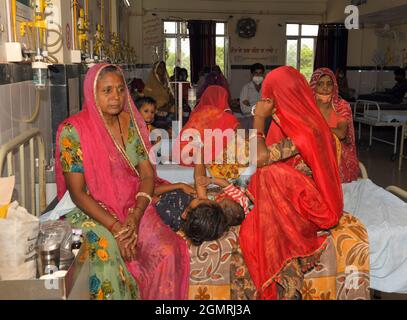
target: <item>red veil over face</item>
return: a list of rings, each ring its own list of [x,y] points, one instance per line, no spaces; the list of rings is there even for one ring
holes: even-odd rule
[[[228,101],[228,93],[222,86],[209,86],[202,96],[198,105],[191,114],[189,120],[183,128],[180,135],[176,139],[173,149],[173,159],[183,165],[189,166],[179,156],[182,151],[188,144],[191,140],[182,141],[181,137],[190,129],[195,129],[203,143],[205,141],[204,136],[205,130],[213,130],[217,129],[223,132],[229,129],[235,130],[239,124],[239,122],[231,112]],[[214,141],[212,147],[204,146],[205,159],[215,159],[219,152],[224,150],[215,147],[215,143]],[[227,139],[226,136],[223,140],[224,145],[226,147]]]
[[[242,225],[240,235],[240,242],[245,260],[261,299],[276,299],[280,272],[293,258],[312,257],[322,250],[326,237],[316,235],[318,231],[334,227],[341,217],[343,208],[343,198],[338,169],[334,139],[326,122],[316,105],[312,92],[306,80],[298,71],[291,67],[282,67],[270,72],[263,85],[263,97],[275,99],[276,115],[268,133],[267,144],[271,145],[286,137],[290,137],[298,149],[304,162],[312,169],[313,177],[309,177],[297,170],[291,161],[276,163],[258,170],[252,178],[249,188],[255,198],[255,206]]]

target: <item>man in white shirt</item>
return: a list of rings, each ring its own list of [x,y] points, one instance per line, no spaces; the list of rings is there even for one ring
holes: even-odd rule
[[[250,117],[251,115],[252,108],[261,98],[262,91],[261,93],[262,84],[264,80],[265,69],[264,65],[260,64],[261,63],[257,63],[251,66],[251,77],[252,77],[251,81],[244,86],[241,92],[240,99],[240,105],[242,113],[244,117]]]

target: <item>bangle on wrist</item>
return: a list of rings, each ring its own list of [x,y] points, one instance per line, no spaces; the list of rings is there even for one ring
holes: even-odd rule
[[[114,227],[119,221],[120,220],[117,220],[112,224],[108,227],[108,229],[111,233]]]
[[[249,141],[255,138],[260,138],[265,140],[266,138],[265,134],[260,132],[255,133],[257,134],[253,134],[249,137]]]
[[[136,200],[141,197],[143,197],[149,200],[149,202],[148,206],[151,205],[151,204],[153,201],[152,197],[148,194],[144,192],[139,192],[136,196]]]
[[[255,105],[251,107],[251,114],[253,117],[257,115],[255,114],[256,110],[256,105]]]

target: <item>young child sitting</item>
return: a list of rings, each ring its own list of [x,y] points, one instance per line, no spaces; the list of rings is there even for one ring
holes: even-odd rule
[[[147,125],[148,129],[150,133],[155,129],[152,125],[155,119],[156,109],[157,111],[157,106],[156,102],[153,98],[147,97],[142,97],[136,101],[136,106]]]
[[[230,227],[240,225],[243,221],[246,215],[250,210],[250,200],[241,189],[230,184],[227,180],[203,177],[198,179],[197,186],[207,189],[208,184],[214,184],[224,188],[219,192],[214,192],[206,193],[206,197],[198,198],[194,188],[185,184],[180,184],[164,185],[156,187],[155,194],[159,198],[156,204],[157,211],[164,222],[172,228],[175,232],[182,231],[185,235],[194,245],[198,246],[207,241],[213,241],[222,237],[224,233],[228,231]]]
[[[148,131],[149,129],[150,135],[150,140],[152,144],[155,148],[158,157],[160,157],[162,162],[171,161],[171,155],[166,152],[165,153],[166,147],[161,144],[163,138],[159,135],[157,136],[151,135],[151,134],[157,127],[153,126],[157,109],[157,103],[153,98],[149,97],[144,97],[136,100],[136,105],[140,113],[147,125]],[[170,128],[166,130],[168,134],[168,138],[171,138],[171,130]]]

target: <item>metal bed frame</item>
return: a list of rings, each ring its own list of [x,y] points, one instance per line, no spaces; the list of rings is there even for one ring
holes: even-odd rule
[[[374,140],[378,141],[394,146],[392,158],[395,161],[397,152],[398,144],[398,132],[400,128],[403,128],[405,122],[397,121],[393,122],[383,121],[381,117],[381,113],[382,111],[378,102],[365,100],[357,100],[355,104],[353,104],[353,113],[354,121],[358,123],[358,140],[362,139],[361,138],[361,128],[362,124],[368,125],[370,127],[369,142],[369,149],[372,145],[372,141]],[[395,129],[394,140],[390,141],[386,140],[373,136],[373,127],[392,127]],[[377,111],[377,115],[372,115],[367,113],[367,111]],[[362,112],[358,111],[358,107],[361,105],[364,107]],[[404,135],[402,135],[401,140],[401,144],[404,144]]]
[[[407,191],[400,188],[401,187],[394,186],[390,186],[386,188],[386,190],[397,196],[403,200],[407,202]]]
[[[26,208],[31,213],[38,217],[42,214],[46,207],[46,192],[45,169],[45,149],[44,142],[39,129],[31,129],[23,133],[17,137],[11,140],[0,147],[0,175],[3,171],[3,166],[7,161],[7,176],[12,176],[16,174],[14,166],[14,156],[19,155],[19,177],[20,187],[19,202],[21,206]],[[26,199],[27,195],[26,184],[26,180],[29,176],[29,191],[31,199],[31,207],[27,207],[27,203]],[[27,169],[25,163],[26,156],[25,147],[27,144],[29,147],[29,158],[30,164],[28,170]],[[37,200],[35,189],[36,181],[36,174],[38,175],[39,193],[39,199]],[[38,157],[35,159],[35,150],[38,150]]]
[[[402,165],[403,159],[407,159],[407,156],[405,155],[404,154],[404,141],[407,140],[407,122],[406,120],[402,129],[402,138],[400,143],[400,147],[399,164],[399,171],[403,170],[402,169]]]
[[[363,179],[368,179],[368,175],[367,170],[365,166],[362,162],[359,162],[359,167],[361,172],[362,178]]]

